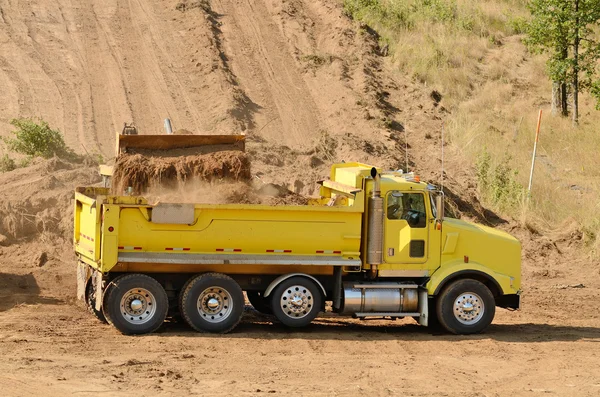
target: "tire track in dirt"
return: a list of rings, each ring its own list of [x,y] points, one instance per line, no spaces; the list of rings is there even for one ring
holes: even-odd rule
[[[0,45],[0,81],[7,95],[6,104],[0,107],[0,135],[7,135],[12,128],[8,123],[14,117],[41,117],[64,133],[67,144],[78,152],[100,152],[108,159],[114,154],[114,137],[124,122],[134,121],[142,134],[162,133],[162,119],[172,117],[175,126],[203,133],[236,133],[243,129],[228,116],[236,107],[237,94],[222,67],[213,67],[220,61],[220,54],[211,37],[212,25],[198,9],[186,20],[176,8],[176,0],[148,4],[137,0],[117,0],[72,2],[67,0],[12,2],[1,6]]]
[[[240,86],[262,109],[256,116],[256,124],[258,128],[265,127],[261,134],[268,141],[297,148],[305,148],[318,133],[320,129],[317,110],[310,92],[306,86],[302,73],[291,53],[265,1],[214,0],[213,9],[222,16],[225,55],[235,76],[239,79]]]

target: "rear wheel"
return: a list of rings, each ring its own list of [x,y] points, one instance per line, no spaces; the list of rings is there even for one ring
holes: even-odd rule
[[[437,316],[441,325],[448,331],[455,334],[470,334],[479,333],[492,323],[495,313],[495,301],[492,293],[484,284],[478,281],[470,279],[463,279],[454,282],[443,290],[437,300],[436,308]]]
[[[273,311],[270,305],[270,299],[263,297],[263,292],[255,291],[246,291],[248,299],[256,311],[260,312],[260,313],[272,315]]]
[[[106,297],[104,311],[108,321],[124,334],[141,334],[154,332],[164,323],[168,308],[168,297],[163,287],[154,279],[148,276],[140,274],[131,274],[118,277],[112,281]]]
[[[189,280],[181,291],[180,300],[180,311],[187,323],[196,331],[203,332],[227,333],[235,328],[241,319],[244,307],[244,300],[242,288],[231,277],[217,273],[207,273],[194,277]]]
[[[94,315],[97,319],[104,323],[107,323],[107,321],[102,310],[96,310],[95,304],[96,296],[96,289],[93,284],[92,280],[90,280],[86,288],[86,294],[85,298],[86,304],[88,311]]]
[[[317,316],[322,306],[323,299],[320,288],[311,280],[305,277],[291,277],[278,285],[273,292],[271,298],[271,304],[274,315],[285,325],[291,327],[304,327],[311,323]]]

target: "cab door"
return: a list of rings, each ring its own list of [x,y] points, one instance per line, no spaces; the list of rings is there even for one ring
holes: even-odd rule
[[[428,217],[425,202],[426,197],[423,193],[414,192],[391,191],[386,195],[385,206],[384,229],[384,262],[392,264],[421,264],[427,262],[428,252]]]

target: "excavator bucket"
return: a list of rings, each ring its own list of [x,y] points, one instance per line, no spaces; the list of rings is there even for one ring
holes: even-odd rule
[[[228,150],[245,151],[245,135],[179,135],[172,134],[168,135],[118,135],[118,142],[117,155],[123,153],[136,153],[146,151],[165,151],[177,149],[191,149],[198,154],[202,154]]]
[[[115,158],[124,153],[134,154],[138,153],[143,155],[173,157],[188,155],[206,154],[223,151],[245,151],[245,135],[196,135],[186,130],[181,130],[171,133],[170,122],[169,123],[168,134],[162,135],[139,135],[137,128],[134,124],[129,124],[125,123],[122,131],[117,133]],[[104,180],[104,186],[109,186],[111,178],[113,174],[113,166],[104,165],[100,167],[100,173]]]

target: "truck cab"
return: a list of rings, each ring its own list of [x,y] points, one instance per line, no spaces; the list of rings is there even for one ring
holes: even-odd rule
[[[430,307],[426,316],[435,320],[442,319],[444,309],[439,307],[442,297],[452,285],[461,280],[478,283],[477,288],[484,287],[493,297],[493,305],[515,310],[520,307],[521,249],[519,241],[508,233],[479,224],[444,216],[443,193],[434,186],[423,182],[413,173],[369,169],[368,165],[357,163],[346,163],[332,166],[331,178],[338,182],[364,186],[366,196],[373,196],[375,189],[379,191],[383,205],[382,263],[365,265],[378,280],[417,281],[427,292]],[[445,328],[453,326],[453,332],[467,333],[478,315],[477,306],[473,310],[461,295],[455,298],[453,313],[461,313],[463,318],[453,316],[460,321],[453,323],[452,318],[446,320]],[[363,231],[364,251],[370,239],[369,231],[366,227]],[[471,293],[464,296],[476,295],[479,302],[484,301],[482,294]],[[372,215],[366,209],[364,222]],[[380,180],[376,188],[375,170]],[[493,311],[493,306],[487,310]]]

